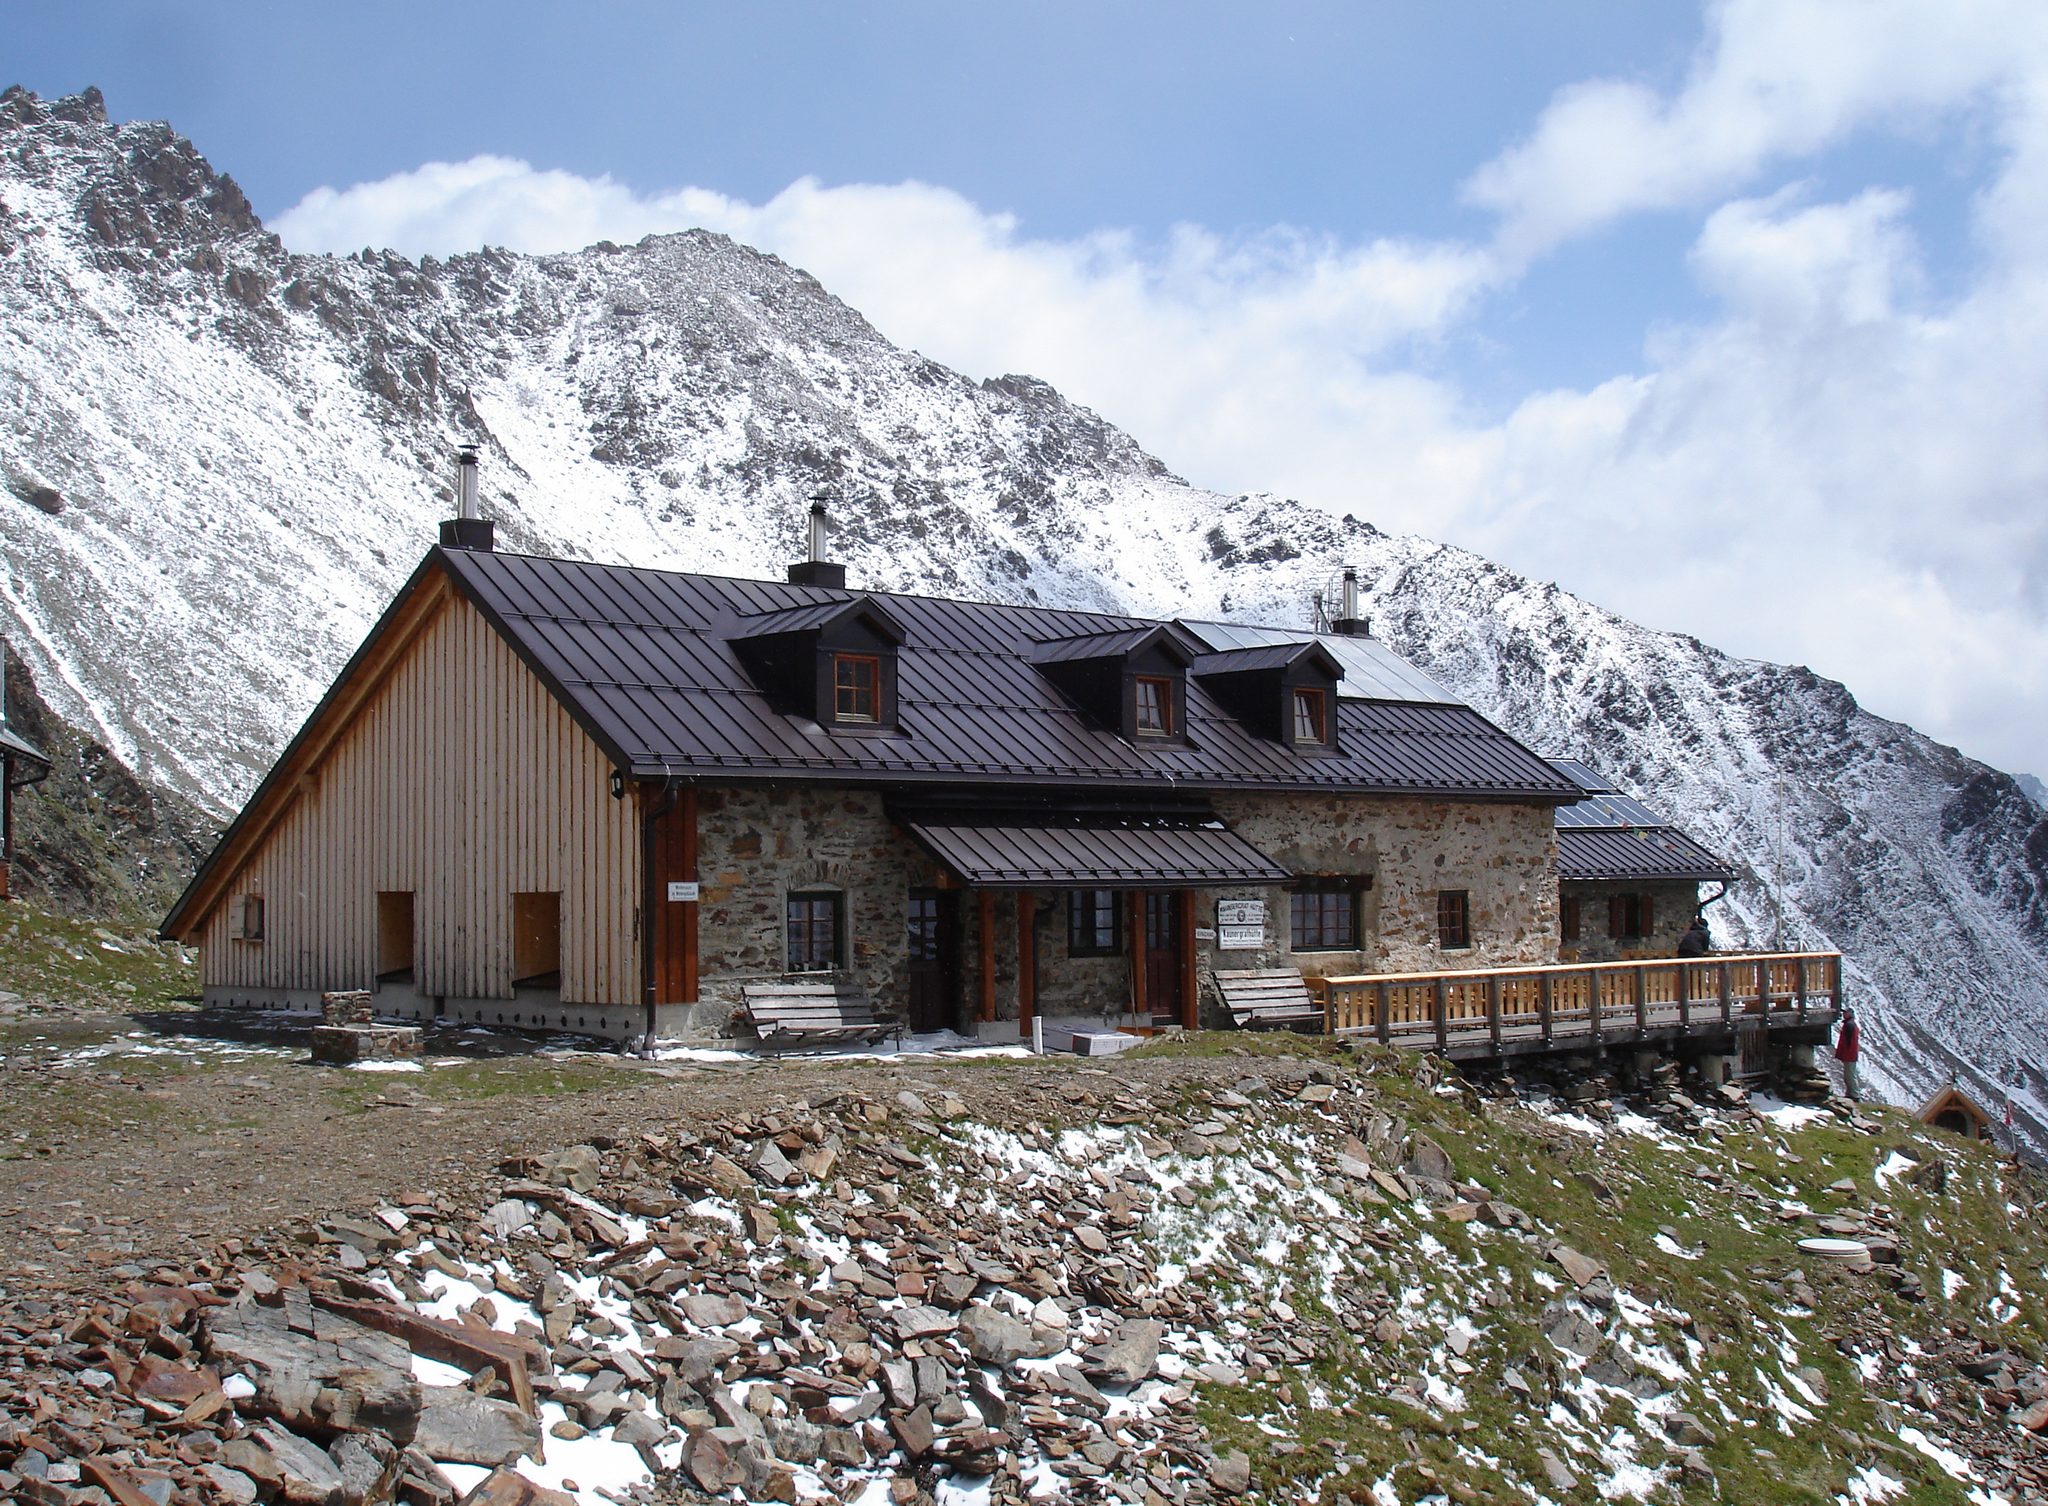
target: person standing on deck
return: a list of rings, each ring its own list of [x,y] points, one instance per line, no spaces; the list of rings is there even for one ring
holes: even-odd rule
[[[1859,1098],[1859,1082],[1858,1063],[1860,1055],[1860,1029],[1852,1009],[1844,1008],[1834,1048],[1834,1055],[1842,1064],[1845,1095],[1853,1101]]]

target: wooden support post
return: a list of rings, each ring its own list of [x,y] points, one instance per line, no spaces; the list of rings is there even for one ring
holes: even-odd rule
[[[1771,1011],[1771,1003],[1769,965],[1767,959],[1759,958],[1755,965],[1757,986],[1758,1012],[1767,1018]]]
[[[1199,1027],[1199,997],[1195,940],[1196,898],[1194,890],[1181,890],[1176,896],[1179,963],[1179,1010],[1181,1024],[1190,1031]]]
[[[1146,952],[1146,918],[1145,897],[1142,891],[1132,890],[1127,894],[1128,923],[1126,929],[1131,950],[1130,971],[1132,994],[1132,1012],[1135,1017],[1143,1016],[1147,1026],[1151,1024],[1150,1002],[1148,988]]]
[[[1486,978],[1486,1004],[1491,1047],[1494,1055],[1500,1056],[1503,1042],[1502,1013],[1502,990],[1499,974],[1493,973]]]
[[[700,962],[699,902],[692,900],[681,904],[681,957],[680,1002],[692,1004],[700,1001]],[[699,880],[698,789],[693,783],[684,787],[676,815],[681,827],[681,851],[682,879],[694,884]]]
[[[1681,960],[1678,965],[1677,978],[1677,998],[1679,1013],[1679,1024],[1682,1033],[1689,1034],[1691,1027],[1691,990],[1690,965]]]
[[[1448,1057],[1448,1005],[1446,981],[1440,976],[1434,982],[1433,999],[1437,1048],[1440,1055]]]
[[[979,988],[977,1019],[982,1022],[992,1022],[996,1017],[996,974],[995,897],[992,890],[984,888],[978,892]]]
[[[1554,1039],[1554,974],[1547,969],[1540,977],[1540,1010],[1541,1038],[1547,1046]]]
[[[1797,1007],[1800,1020],[1803,1024],[1807,1020],[1809,1006],[1807,976],[1807,965],[1808,959],[1803,956],[1795,959]]]
[[[1036,953],[1035,920],[1037,909],[1036,896],[1028,892],[1020,892],[1017,897],[1018,967],[1018,1019],[1021,1039],[1028,1043],[1031,1037],[1031,1027],[1036,1011]]]
[[[1647,983],[1648,969],[1643,966],[1632,969],[1634,977],[1634,995],[1637,1037],[1639,1040],[1647,1035],[1648,1016]]]
[[[1728,962],[1724,961],[1717,964],[1717,982],[1723,1026],[1732,1030],[1733,1024],[1731,968]]]
[[[1378,1040],[1383,1044],[1389,1044],[1391,1039],[1390,998],[1388,984],[1383,980],[1375,982],[1375,1029]]]
[[[1589,1030],[1592,1041],[1597,1045],[1602,1039],[1601,1009],[1602,1005],[1602,974],[1595,969],[1588,972]]]

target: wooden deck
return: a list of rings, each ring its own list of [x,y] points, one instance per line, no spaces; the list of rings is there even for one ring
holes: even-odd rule
[[[1729,1042],[1761,1032],[1780,1040],[1811,1043],[1823,1039],[1841,1010],[1841,956],[1834,953],[1715,954],[1697,959],[1661,959],[1310,979],[1328,1012],[1329,1030],[1338,1035],[1370,1035],[1384,1042],[1464,1060],[1590,1049],[1607,1045]]]

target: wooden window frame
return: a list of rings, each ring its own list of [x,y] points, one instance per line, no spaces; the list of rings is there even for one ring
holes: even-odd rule
[[[1568,895],[1560,898],[1560,936],[1563,941],[1576,942],[1582,938],[1582,910],[1580,896]]]
[[[1642,941],[1654,935],[1654,896],[1640,893],[1610,895],[1609,908],[1609,936],[1612,941]]]
[[[1291,739],[1297,746],[1327,747],[1329,740],[1329,697],[1327,691],[1319,687],[1296,686],[1290,689],[1290,719],[1292,731]],[[1311,734],[1304,736],[1302,729],[1304,712],[1308,713],[1312,726]]]
[[[1364,887],[1358,879],[1340,876],[1323,876],[1301,879],[1289,889],[1289,951],[1294,952],[1358,952],[1361,930],[1360,897]],[[1346,934],[1341,940],[1332,940],[1329,927],[1332,916],[1341,916]],[[1333,899],[1344,901],[1332,906]],[[1312,907],[1304,902],[1314,900]]]
[[[1068,954],[1070,958],[1111,957],[1122,956],[1124,949],[1124,912],[1126,908],[1122,891],[1107,889],[1067,890],[1067,932]],[[1108,909],[1108,941],[1102,941],[1102,901],[1097,897],[1106,897]]]
[[[832,718],[835,723],[869,726],[880,725],[883,714],[883,676],[880,656],[873,654],[832,651]],[[843,682],[842,671],[850,666],[865,668],[865,684]],[[864,692],[871,708],[865,713],[848,708],[849,702],[856,705]]]
[[[1438,918],[1437,923],[1439,949],[1445,951],[1467,951],[1473,946],[1469,890],[1439,890],[1437,897]]]
[[[817,889],[789,890],[785,902],[785,972],[792,975],[806,975],[843,971],[846,953],[845,894],[843,890]],[[826,919],[829,960],[825,966],[816,965],[818,950],[816,945],[820,914]],[[803,905],[807,911],[800,920],[797,910]],[[800,945],[799,926],[803,931]]]
[[[253,943],[260,943],[265,939],[266,931],[265,899],[263,895],[250,893],[241,896],[239,925],[235,939]]]
[[[1133,699],[1133,723],[1136,734],[1141,737],[1167,739],[1177,735],[1174,679],[1168,676],[1138,675],[1135,679]],[[1157,689],[1158,725],[1146,725],[1146,691],[1149,686]]]

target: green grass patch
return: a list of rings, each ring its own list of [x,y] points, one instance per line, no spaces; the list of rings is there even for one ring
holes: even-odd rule
[[[29,1003],[84,1008],[158,1009],[172,1007],[198,989],[197,967],[180,948],[159,943],[144,930],[65,918],[18,899],[0,905],[0,991],[16,994]]]

